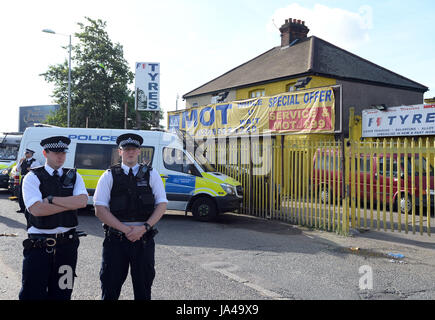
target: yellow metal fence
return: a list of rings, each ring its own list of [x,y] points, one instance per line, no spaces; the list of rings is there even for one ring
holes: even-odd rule
[[[346,234],[352,228],[362,228],[426,234],[431,235],[433,222],[435,197],[434,189],[435,141],[427,138],[411,139],[407,138],[385,139],[373,141],[320,141],[283,138],[279,136],[267,139],[240,139],[214,146],[218,162],[216,166],[218,170],[238,180],[244,186],[244,198],[241,213],[253,215]]]

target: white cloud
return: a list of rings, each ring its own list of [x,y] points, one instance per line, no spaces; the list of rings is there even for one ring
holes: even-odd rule
[[[272,17],[273,21],[269,23],[267,27],[269,31],[277,32],[277,27],[279,27],[284,23],[285,19],[292,18],[304,21],[310,30],[309,35],[314,35],[345,49],[351,50],[361,46],[370,41],[370,31],[373,27],[373,19],[372,8],[367,5],[359,7],[358,13],[338,8],[331,8],[324,5],[317,4],[312,8],[306,8],[294,3],[284,8],[281,8],[276,10]]]

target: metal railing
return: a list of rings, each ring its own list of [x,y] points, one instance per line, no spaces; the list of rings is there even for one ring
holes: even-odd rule
[[[401,231],[431,235],[431,220],[434,214],[435,193],[434,189],[435,140],[427,138],[412,139],[406,138],[385,139],[372,141],[353,141],[346,139],[344,141],[303,139],[279,136],[271,139],[235,139],[229,142],[215,145],[208,150],[216,153],[218,170],[238,180],[244,187],[243,213],[346,234],[352,228],[364,228],[382,230]]]

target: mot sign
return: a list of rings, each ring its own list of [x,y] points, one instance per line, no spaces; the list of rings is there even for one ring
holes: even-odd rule
[[[135,106],[136,110],[143,111],[160,111],[159,90],[160,92],[160,63],[146,62],[138,62],[134,65],[136,66],[135,73]]]

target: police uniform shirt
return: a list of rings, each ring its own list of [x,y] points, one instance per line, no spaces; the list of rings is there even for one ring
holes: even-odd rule
[[[31,171],[23,178],[23,197],[24,203],[27,209],[38,201],[43,202],[42,195],[39,188],[40,182],[37,176]],[[28,233],[42,233],[46,234],[63,233],[68,231],[73,228],[58,227],[54,229],[39,229],[32,226],[28,229]],[[88,195],[83,179],[80,174],[76,173],[76,180],[75,185],[73,191],[73,196],[79,195],[83,194]],[[44,169],[51,175],[53,175],[54,169],[49,166],[50,165],[45,164]],[[63,167],[62,167],[57,170],[60,177],[63,173]]]
[[[30,158],[28,159],[24,159],[23,162],[21,163],[18,163],[16,167],[16,171],[19,172],[21,171],[21,167],[22,163],[23,163],[26,162],[31,162],[29,161],[35,158]],[[41,166],[41,164],[37,161],[39,160],[35,160],[31,165],[30,168],[33,168]]]
[[[100,178],[98,183],[93,197],[94,205],[101,205],[106,207],[110,209],[110,199],[111,191],[113,184],[113,179],[112,174],[110,170],[106,170]],[[168,202],[161,177],[160,176],[156,169],[153,168],[150,172],[150,186],[152,190],[155,200],[155,205],[160,204],[158,203]],[[122,163],[121,166],[125,174],[128,175],[130,168]],[[145,221],[139,222],[126,222],[125,225],[142,225]],[[139,168],[139,164],[138,164],[132,168],[133,173],[135,177],[138,172]]]

